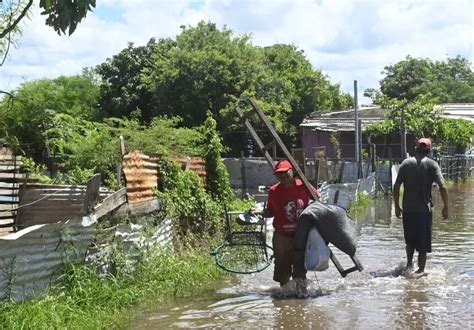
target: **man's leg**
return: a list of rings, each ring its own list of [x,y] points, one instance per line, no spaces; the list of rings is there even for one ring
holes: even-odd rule
[[[293,268],[292,275],[293,279],[306,279],[306,275],[307,271],[306,270],[304,260],[305,256],[305,252],[304,250],[302,251],[293,251],[293,256],[292,260]]]
[[[415,250],[413,246],[409,244],[406,244],[406,248],[407,262],[407,268],[412,269],[413,267],[413,260],[414,250]]]
[[[274,281],[279,282],[281,287],[290,281],[292,268],[291,266],[292,250],[293,252],[292,238],[284,236],[275,231],[273,238],[274,265],[274,275],[273,277]]]
[[[425,252],[419,252],[418,255],[418,271],[417,269],[416,273],[423,273],[425,268],[427,257],[427,253]]]

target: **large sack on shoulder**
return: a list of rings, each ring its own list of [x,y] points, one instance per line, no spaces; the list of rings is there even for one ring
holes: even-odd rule
[[[301,213],[296,230],[294,243],[295,249],[300,250],[304,249],[310,227],[314,225],[326,242],[329,242],[348,255],[353,256],[356,251],[356,242],[355,223],[347,214],[346,210],[339,206],[332,204],[326,204],[316,201],[312,203]]]

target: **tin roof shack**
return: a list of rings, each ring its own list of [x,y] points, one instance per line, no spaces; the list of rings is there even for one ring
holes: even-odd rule
[[[326,156],[330,159],[336,158],[336,148],[331,141],[331,135],[336,134],[338,141],[342,159],[355,160],[355,114],[354,109],[341,111],[318,113],[314,113],[305,119],[300,126],[302,130],[302,142],[304,151],[307,157],[312,157],[315,147],[325,146],[326,150]],[[397,158],[401,158],[400,145],[400,137],[397,133],[392,136],[387,136],[373,139],[370,143],[376,143],[376,152],[378,157],[384,159]],[[369,124],[384,120],[389,113],[390,109],[383,109],[379,106],[361,106],[358,110],[358,117],[362,127],[362,133]],[[362,134],[361,146],[363,151],[368,150],[369,142],[365,134]]]

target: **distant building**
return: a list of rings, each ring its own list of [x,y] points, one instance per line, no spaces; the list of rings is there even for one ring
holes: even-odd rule
[[[339,147],[342,159],[351,160],[355,160],[355,113],[353,109],[343,111],[315,113],[307,117],[300,125],[302,132],[302,141],[303,147],[306,157],[312,157],[314,148],[324,146],[326,149],[326,155],[328,159],[332,159],[336,157],[336,151],[335,147],[331,141],[331,136],[336,133],[339,143]],[[376,148],[377,156],[382,159],[397,158],[401,158],[400,147],[400,136],[396,134],[392,136],[381,137],[369,142],[376,144]],[[362,132],[369,125],[384,120],[389,113],[390,109],[383,109],[379,106],[361,106],[358,110],[358,117],[361,124]],[[369,143],[365,134],[362,134],[362,151],[368,149]]]
[[[336,133],[338,140],[342,159],[351,160],[355,160],[355,114],[353,108],[348,110],[331,112],[322,112],[314,113],[303,120],[300,126],[302,130],[302,141],[304,153],[307,158],[313,158],[314,147],[326,147],[326,156],[330,159],[336,158],[336,152],[335,147],[331,141],[331,136]],[[375,143],[377,156],[382,159],[401,159],[400,135],[397,133],[391,136],[379,137],[369,143]],[[442,117],[457,119],[464,119],[474,123],[474,103],[449,103],[436,105],[435,107],[443,107]],[[361,123],[362,132],[369,125],[384,120],[391,110],[383,109],[377,105],[361,106],[358,110],[358,117]],[[407,149],[410,153],[414,146],[415,137],[407,135]],[[369,142],[366,135],[362,134],[362,151],[368,150]],[[451,152],[453,155],[455,148],[453,145]],[[474,136],[471,143],[474,144]]]

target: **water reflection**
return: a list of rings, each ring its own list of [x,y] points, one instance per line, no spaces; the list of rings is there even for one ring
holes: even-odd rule
[[[433,219],[433,252],[428,255],[427,270],[429,275],[415,280],[403,273],[405,254],[402,224],[401,220],[395,217],[390,196],[380,198],[366,216],[357,220],[358,232],[358,256],[365,268],[364,272],[355,272],[342,279],[333,265],[325,272],[309,272],[309,278],[321,288],[324,295],[309,299],[274,299],[272,295],[278,288],[272,280],[272,266],[261,273],[238,277],[237,282],[227,283],[212,294],[182,301],[177,301],[171,306],[156,307],[136,317],[129,328],[225,328],[308,328],[325,329],[342,328],[346,329],[395,328],[425,329],[430,328],[461,329],[474,327],[473,289],[474,285],[474,184],[450,186],[450,216],[447,220],[441,217],[441,202],[437,193],[433,193],[436,210]],[[344,255],[333,249],[343,266],[350,266],[350,260]]]

